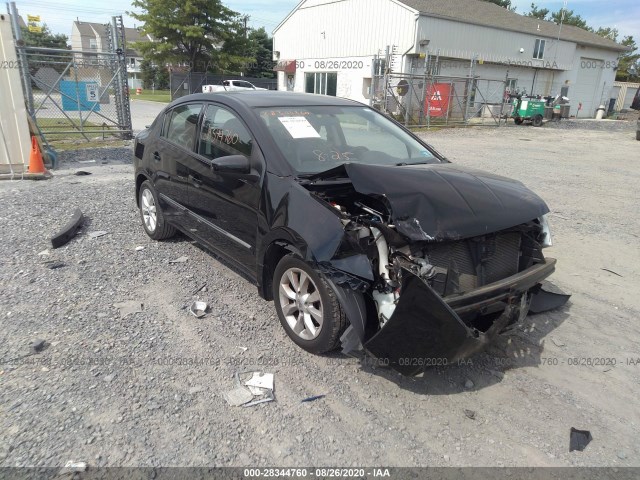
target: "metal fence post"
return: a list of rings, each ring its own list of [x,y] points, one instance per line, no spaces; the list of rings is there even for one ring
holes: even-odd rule
[[[22,38],[22,33],[18,21],[18,11],[15,2],[11,2],[9,9],[10,9],[11,21],[16,42],[16,48],[19,59],[19,65],[24,91],[27,109],[30,115],[33,116],[35,110],[30,77],[26,55],[24,48],[24,42]]]

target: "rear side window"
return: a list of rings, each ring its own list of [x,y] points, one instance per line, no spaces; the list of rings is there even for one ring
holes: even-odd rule
[[[193,148],[193,144],[197,130],[198,118],[203,104],[188,104],[176,107],[172,111],[167,113],[165,120],[163,131],[163,136],[168,140],[178,145],[190,150]]]
[[[244,125],[234,113],[224,108],[214,105],[208,105],[205,110],[199,142],[198,149],[198,153],[209,159],[214,159],[220,157],[239,154],[251,157],[253,142],[251,135]]]

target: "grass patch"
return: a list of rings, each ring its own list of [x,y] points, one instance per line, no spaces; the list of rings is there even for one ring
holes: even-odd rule
[[[117,130],[116,126],[103,126],[102,124],[88,121],[83,122],[83,133],[77,130],[80,126],[80,120],[74,118],[70,120],[66,118],[37,118],[36,123],[46,138],[48,142],[54,144],[58,142],[71,141],[77,140],[87,143],[87,138],[91,141],[110,139],[118,133],[109,134],[109,130]]]
[[[135,95],[135,90],[130,90],[130,100],[141,100],[154,101],[164,103],[169,103],[171,100],[171,92],[168,90],[155,90],[155,93],[151,90],[143,90],[140,95]]]

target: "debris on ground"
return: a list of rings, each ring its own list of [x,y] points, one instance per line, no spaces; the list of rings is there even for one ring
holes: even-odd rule
[[[65,267],[67,265],[63,262],[56,261],[50,260],[52,261],[45,261],[44,264],[46,267],[53,270]]]
[[[196,288],[192,293],[192,295],[196,295],[197,293],[201,291],[205,288],[207,284],[205,283],[203,283],[200,287]]]
[[[245,404],[253,399],[253,395],[246,387],[238,386],[232,390],[224,393],[223,395],[228,404],[232,406],[240,406]]]
[[[197,318],[201,318],[205,316],[209,308],[208,304],[206,302],[200,301],[194,301],[190,308],[190,313],[196,317]]]
[[[556,346],[561,347],[565,346],[565,343],[560,340],[557,339],[552,337],[551,340]]]
[[[53,249],[58,248],[64,245],[70,241],[76,234],[82,225],[84,221],[84,217],[80,209],[76,209],[73,214],[70,220],[55,236],[51,238],[51,242]]]
[[[584,430],[578,430],[572,427],[570,431],[570,446],[569,451],[571,452],[575,450],[579,451],[583,451],[593,438],[592,437],[590,431]]]
[[[301,400],[301,403],[312,402],[326,397],[325,393],[320,395],[317,395],[308,397]]]
[[[248,349],[247,347],[237,346],[236,348],[240,349],[242,352],[243,353],[247,351]]]
[[[39,256],[48,256],[50,253],[48,249],[46,249],[42,251],[37,254]]]
[[[464,385],[465,389],[472,389],[474,386],[475,385],[473,381],[469,379],[467,379]]]
[[[140,251],[144,250],[145,247],[143,246],[137,246],[135,249],[135,251]]]
[[[124,318],[129,315],[142,312],[144,309],[144,304],[138,301],[134,300],[130,300],[126,301],[113,304],[114,307],[118,308],[120,316],[120,318]]]
[[[602,270],[611,273],[620,277],[624,278],[623,275],[620,274],[612,270],[605,268],[600,269]]]
[[[59,472],[61,475],[74,473],[79,472],[83,472],[87,470],[87,462],[80,462],[68,461],[64,466],[61,472]]]
[[[464,413],[466,417],[473,420],[476,416],[476,412],[472,410],[466,409],[464,409]]]
[[[87,171],[79,170],[74,173],[75,176],[85,176],[92,175],[92,173]]]
[[[223,396],[231,406],[238,406],[249,407],[263,403],[270,402],[275,400],[274,391],[274,374],[257,371],[248,371],[246,372],[236,372],[234,376],[236,382],[236,386],[233,390],[223,393]]]
[[[30,348],[33,353],[38,353],[44,350],[46,346],[46,341],[42,339],[34,339],[30,344]]]
[[[173,260],[170,260],[168,263],[172,264],[177,263],[185,263],[188,259],[188,257],[186,256],[182,256],[178,258]]]
[[[88,233],[88,235],[91,238],[97,238],[108,234],[108,232],[106,231],[95,231]]]

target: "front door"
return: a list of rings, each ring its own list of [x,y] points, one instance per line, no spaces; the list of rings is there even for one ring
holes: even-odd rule
[[[257,220],[263,164],[260,151],[248,129],[235,113],[224,107],[209,103],[205,108],[202,120],[199,138],[197,142],[197,155],[189,164],[189,208],[199,222],[197,235],[205,242],[238,264],[251,276],[255,276],[256,260],[255,253],[257,230]],[[250,159],[251,171],[245,174],[215,172],[210,166],[218,158],[230,155],[243,155]]]

